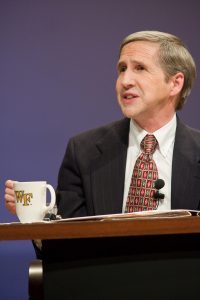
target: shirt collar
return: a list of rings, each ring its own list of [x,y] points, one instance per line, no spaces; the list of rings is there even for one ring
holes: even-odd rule
[[[177,125],[176,114],[174,114],[173,118],[165,125],[153,133],[157,140],[159,145],[158,149],[164,157],[166,157],[169,149],[172,144],[173,144],[175,139],[176,125]],[[130,123],[129,142],[129,146],[135,148],[134,150],[138,152],[138,155],[140,152],[140,144],[142,140],[148,133],[147,131],[143,129],[135,122],[131,119]]]

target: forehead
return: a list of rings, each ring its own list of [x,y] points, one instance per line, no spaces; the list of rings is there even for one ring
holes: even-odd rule
[[[141,61],[148,61],[154,59],[156,59],[158,52],[159,48],[159,44],[154,42],[142,41],[135,41],[127,44],[123,47],[120,54],[119,61],[122,61],[126,59],[132,59]]]

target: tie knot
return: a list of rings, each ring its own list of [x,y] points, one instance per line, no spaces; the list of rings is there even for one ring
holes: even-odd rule
[[[158,143],[154,135],[148,134],[144,137],[144,138],[141,143],[141,148],[144,152],[146,154],[151,154],[151,155],[155,152],[156,146],[157,148]]]

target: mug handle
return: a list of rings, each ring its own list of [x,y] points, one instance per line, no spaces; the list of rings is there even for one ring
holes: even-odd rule
[[[54,206],[56,201],[55,191],[53,187],[51,185],[47,184],[46,183],[46,188],[49,189],[51,196],[51,200],[48,206],[46,206],[46,211],[48,211],[52,209],[53,209]]]

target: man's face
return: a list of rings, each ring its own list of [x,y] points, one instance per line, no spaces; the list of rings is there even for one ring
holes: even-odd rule
[[[135,42],[131,42],[124,46],[122,49],[118,64],[118,78],[116,84],[116,89],[118,101],[123,113],[126,117],[133,118],[140,126],[146,119],[165,118],[165,114],[172,114],[175,110],[175,105],[170,105],[171,97],[171,91],[172,83],[170,79],[167,81],[164,72],[159,64],[158,53],[159,45],[155,43],[144,41],[137,41]]]

